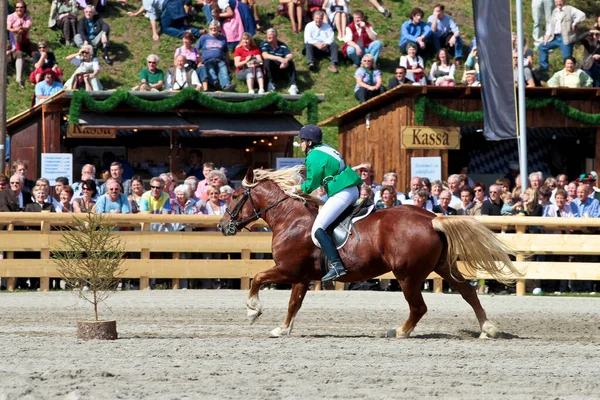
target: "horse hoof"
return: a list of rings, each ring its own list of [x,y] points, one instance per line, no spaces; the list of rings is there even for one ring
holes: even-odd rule
[[[482,328],[482,332],[480,336],[481,339],[496,338],[499,336],[499,332],[497,328],[494,324],[489,321],[487,321],[483,324]]]
[[[247,311],[247,315],[250,321],[251,326],[258,318],[262,313],[256,310],[248,309]]]
[[[270,336],[268,337],[274,338],[278,338],[284,336],[289,336],[290,334],[290,330],[288,329],[282,329],[279,327],[277,327],[270,332]]]
[[[395,329],[391,329],[387,332],[386,337],[389,338],[396,338],[397,336],[397,330]]]

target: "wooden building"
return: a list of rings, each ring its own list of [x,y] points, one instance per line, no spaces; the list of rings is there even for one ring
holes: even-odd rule
[[[511,160],[518,160],[516,139],[501,141],[486,141],[480,131],[484,122],[459,123],[451,119],[438,114],[440,108],[462,112],[482,111],[481,89],[476,87],[445,87],[401,86],[320,123],[321,126],[337,126],[339,130],[339,149],[349,164],[356,165],[367,160],[373,164],[376,182],[381,182],[384,173],[394,171],[399,175],[398,189],[407,190],[411,177],[411,157],[441,157],[442,178],[446,179],[449,173],[458,173],[461,166],[469,166],[469,159],[475,152],[488,151],[489,163],[497,163],[496,168],[506,174],[506,167]],[[551,105],[541,108],[527,108],[528,138],[530,129],[534,140],[529,141],[528,150],[532,155],[542,144],[545,150],[537,157],[542,158],[550,173],[555,174],[568,168],[571,179],[595,167],[591,160],[600,160],[600,125],[584,124],[568,118]],[[527,98],[552,101],[556,99],[584,113],[600,114],[600,93],[599,89],[527,88]],[[419,109],[419,101],[423,96],[442,107]],[[530,172],[537,171],[533,155],[528,161]],[[561,166],[553,166],[557,158],[563,158]],[[515,150],[498,150],[502,146]]]

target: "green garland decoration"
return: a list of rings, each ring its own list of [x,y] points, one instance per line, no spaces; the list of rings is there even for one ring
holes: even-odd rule
[[[429,110],[445,119],[451,120],[463,124],[477,123],[483,121],[484,115],[482,111],[463,112],[451,109],[425,96],[419,96],[415,103],[415,114],[414,119],[416,125],[425,125],[425,111]],[[585,113],[570,106],[564,101],[557,98],[545,98],[541,99],[526,99],[526,109],[538,109],[551,106],[568,118],[583,124],[592,125],[600,125],[600,114]]]
[[[243,102],[229,102],[213,98],[192,88],[187,88],[182,90],[176,95],[170,98],[154,101],[142,99],[125,90],[120,89],[105,100],[94,100],[88,92],[82,90],[74,92],[70,105],[69,124],[79,124],[81,110],[85,108],[95,113],[105,113],[113,110],[122,103],[134,109],[150,113],[160,113],[169,111],[181,105],[187,101],[193,101],[211,110],[222,113],[243,114],[252,113],[273,106],[279,110],[291,113],[301,112],[307,108],[307,118],[309,123],[314,124],[318,123],[318,99],[315,94],[307,92],[297,101],[287,101],[279,93],[271,93],[256,99]]]

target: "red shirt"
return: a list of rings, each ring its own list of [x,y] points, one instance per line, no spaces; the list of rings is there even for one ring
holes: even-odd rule
[[[240,60],[243,61],[249,56],[254,55],[254,56],[262,54],[258,48],[251,49],[247,49],[243,46],[242,46],[235,48],[234,54],[234,58],[236,57],[240,57]],[[248,67],[245,66],[241,68],[236,68],[236,72],[239,72]]]

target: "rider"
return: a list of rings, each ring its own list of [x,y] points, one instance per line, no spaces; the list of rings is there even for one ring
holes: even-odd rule
[[[294,188],[295,192],[309,194],[318,188],[322,186],[328,195],[328,199],[316,218],[311,231],[313,241],[316,240],[330,261],[330,269],[321,281],[328,281],[347,274],[332,238],[326,231],[329,225],[349,206],[355,204],[359,197],[359,187],[363,181],[357,173],[345,164],[340,154],[334,149],[327,145],[322,143],[322,132],[320,128],[314,125],[307,125],[301,128],[299,135],[302,150],[306,153],[306,181],[300,186]]]

